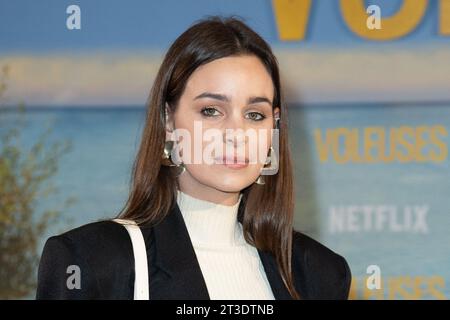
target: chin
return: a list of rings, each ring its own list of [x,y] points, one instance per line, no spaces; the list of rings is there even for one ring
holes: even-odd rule
[[[211,181],[211,186],[218,190],[225,192],[239,192],[244,189],[250,185],[255,181],[253,180],[245,179],[242,177],[218,177],[213,181]]]
[[[203,168],[196,167],[194,168],[188,168],[188,170],[194,179],[205,185],[223,192],[239,192],[246,188],[256,181],[258,177],[260,168],[256,167],[248,167],[243,169],[237,170],[226,169],[222,167],[208,166]]]

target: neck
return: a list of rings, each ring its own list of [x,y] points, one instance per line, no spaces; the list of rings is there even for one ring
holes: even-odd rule
[[[227,192],[221,191],[211,187],[205,185],[201,183],[192,177],[187,170],[178,178],[179,186],[180,190],[184,193],[198,199],[223,205],[230,206],[235,205],[239,201],[240,195],[240,191],[234,192]]]
[[[177,203],[183,216],[185,222],[192,242],[195,245],[209,246],[214,245],[228,246],[235,245],[242,242],[242,237],[239,223],[237,219],[238,212],[241,196],[238,197],[238,201],[232,205],[224,205],[196,198],[181,191],[178,191],[177,199]]]

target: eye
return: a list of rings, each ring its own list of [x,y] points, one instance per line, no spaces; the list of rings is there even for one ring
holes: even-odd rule
[[[220,113],[216,108],[212,107],[205,107],[200,110],[202,111],[200,111],[203,116],[210,117],[214,117],[220,115]]]
[[[261,121],[265,119],[267,117],[263,114],[258,112],[249,112],[247,115],[250,120],[257,121]]]

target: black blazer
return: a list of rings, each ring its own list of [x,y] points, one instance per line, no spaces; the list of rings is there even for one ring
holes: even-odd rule
[[[131,241],[125,227],[112,221],[102,221],[85,225],[60,235],[49,238],[45,245],[39,267],[36,299],[133,299],[134,287],[134,260]],[[148,260],[150,299],[209,299],[207,288],[183,219],[179,207],[175,207],[162,222],[152,227],[141,227],[146,244]],[[302,299],[348,299],[351,279],[351,272],[345,259],[306,235],[294,231],[292,266],[295,285]],[[275,299],[292,299],[284,285],[273,256],[269,252],[258,251]],[[71,274],[66,272],[69,265],[76,265],[80,267],[81,275],[81,288],[69,290],[66,283]]]

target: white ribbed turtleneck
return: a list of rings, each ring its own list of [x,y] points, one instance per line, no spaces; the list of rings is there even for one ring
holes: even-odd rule
[[[237,219],[238,209],[242,196],[242,194],[236,204],[229,206],[198,199],[178,190],[177,202],[183,217],[200,266],[211,299],[250,299],[274,299],[273,294],[258,253],[257,249],[246,242],[243,235],[242,226]]]

